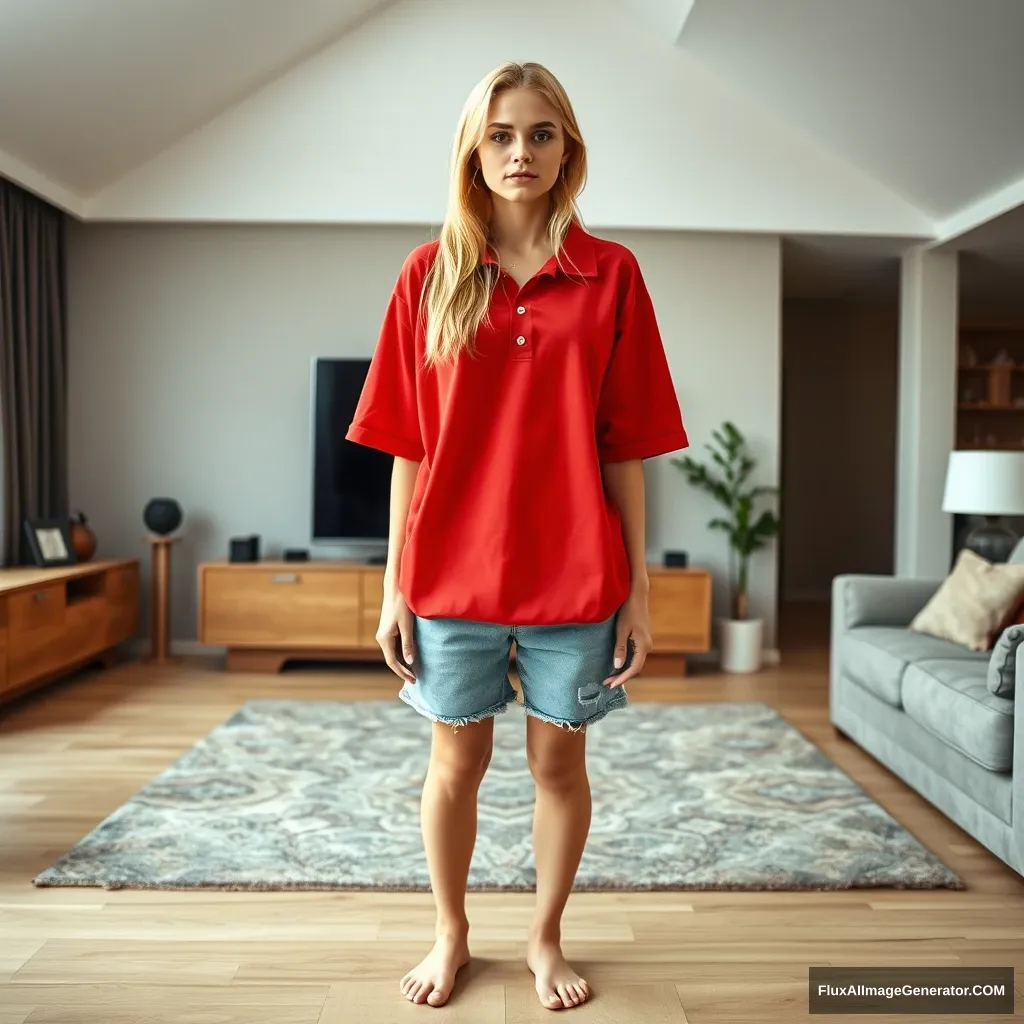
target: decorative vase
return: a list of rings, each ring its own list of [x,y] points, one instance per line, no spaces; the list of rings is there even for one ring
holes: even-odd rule
[[[72,545],[79,562],[86,562],[92,558],[97,548],[97,538],[94,532],[88,524],[88,520],[84,513],[79,511],[71,515],[69,522],[69,532]]]
[[[179,527],[183,517],[181,507],[177,501],[171,498],[159,497],[150,500],[144,509],[143,520],[148,529],[158,536],[167,536]]]
[[[722,671],[730,673],[750,673],[758,671],[762,664],[763,621],[759,619],[719,619],[721,665]]]

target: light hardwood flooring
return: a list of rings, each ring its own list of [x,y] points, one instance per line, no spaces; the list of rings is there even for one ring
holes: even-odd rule
[[[523,959],[532,898],[529,894],[470,894],[474,963],[462,973],[448,1007],[411,1006],[398,994],[398,979],[430,946],[433,920],[429,894],[146,892],[75,888],[35,889],[30,880],[251,697],[391,699],[398,683],[386,670],[355,666],[290,670],[279,676],[227,675],[214,660],[190,659],[178,668],[159,670],[132,661],[63,681],[0,710],[0,1024],[387,1024],[423,1019],[484,1024],[520,1024],[552,1018],[538,1003]],[[809,965],[1013,965],[1017,971],[1017,1016],[1024,1016],[1024,881],[857,747],[836,737],[828,721],[825,610],[789,611],[784,619],[782,664],[750,677],[729,677],[697,668],[686,679],[644,679],[630,687],[632,700],[666,702],[765,701],[779,711],[967,882],[967,891],[707,892],[573,895],[564,922],[565,953],[591,983],[594,999],[566,1013],[576,1022],[661,1024],[796,1021],[806,1019]],[[961,1017],[956,1020],[996,1021],[1009,1017]]]

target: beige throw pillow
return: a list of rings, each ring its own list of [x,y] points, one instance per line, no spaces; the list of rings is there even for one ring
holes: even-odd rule
[[[962,549],[952,571],[927,604],[909,625],[911,630],[949,640],[972,650],[982,651],[991,649],[1004,624],[1024,596],[1024,564],[992,564],[969,549]]]

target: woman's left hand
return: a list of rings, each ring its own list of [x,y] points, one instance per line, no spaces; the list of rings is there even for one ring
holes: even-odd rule
[[[647,595],[643,593],[632,593],[618,611],[616,623],[616,641],[614,656],[618,666],[624,662],[627,652],[627,641],[631,638],[634,650],[632,658],[624,671],[616,673],[606,678],[602,683],[612,688],[619,687],[642,670],[646,657],[652,646],[650,620]]]

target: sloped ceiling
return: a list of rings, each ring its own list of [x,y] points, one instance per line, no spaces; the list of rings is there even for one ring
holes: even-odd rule
[[[1017,54],[1024,36],[1024,0],[615,0],[621,12],[680,60],[693,61],[745,103],[760,106],[770,118],[917,207],[940,239],[952,223],[961,232],[1024,201],[1024,63]],[[189,136],[386,9],[398,7],[419,15],[427,0],[84,0],[57,5],[39,0],[0,0],[0,162],[0,171],[73,208]],[[494,0],[478,0],[473,9],[489,16],[512,16],[515,9]]]
[[[1024,176],[1024,61],[1019,58],[1024,37],[1024,2],[1017,0],[698,0],[687,19],[680,43],[685,51],[790,121],[939,221]]]
[[[50,181],[80,197],[94,193],[346,33],[394,0],[78,0],[0,0],[0,123],[0,149]]]

